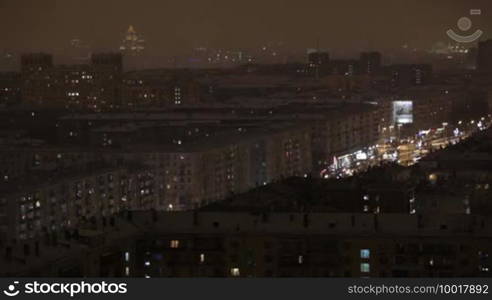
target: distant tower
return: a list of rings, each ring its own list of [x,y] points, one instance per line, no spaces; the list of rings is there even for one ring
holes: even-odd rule
[[[141,54],[145,49],[145,40],[144,40],[140,38],[132,25],[130,25],[127,31],[120,47],[120,51],[127,55],[133,56],[137,56]]]

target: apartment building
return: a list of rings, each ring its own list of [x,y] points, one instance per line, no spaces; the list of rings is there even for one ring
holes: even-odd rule
[[[150,209],[155,208],[156,202],[153,174],[145,169],[135,168],[107,168],[95,165],[87,165],[85,169],[72,169],[37,171],[21,178],[2,184],[0,200],[0,213],[2,217],[0,236],[7,241],[32,239],[48,233],[76,228],[82,220],[91,220],[91,218],[108,217],[117,213],[123,209]]]
[[[2,257],[1,272],[12,275],[23,274],[43,276],[50,276],[69,273],[77,276],[156,277],[433,277],[490,277],[490,254],[492,250],[490,219],[476,216],[440,214],[436,215],[414,216],[403,214],[386,214],[378,216],[363,214],[305,213],[274,213],[254,214],[250,213],[190,212],[157,213],[148,211],[127,213],[107,224],[99,220],[92,225],[91,229],[81,229],[74,235],[60,236],[55,247],[54,236],[37,246],[34,240],[17,246],[1,246],[7,255]],[[48,268],[44,267],[47,261],[52,262]],[[92,259],[80,260],[80,256]],[[55,256],[53,249],[59,249]],[[90,246],[90,256],[87,250]]]
[[[92,54],[91,64],[83,65],[53,65],[53,59],[51,55],[43,54],[27,54],[22,56],[21,61],[22,78],[21,97],[25,103],[47,107],[52,107],[78,109],[88,109],[98,111],[110,108],[116,108],[120,106],[120,88],[122,76],[122,58],[120,54],[106,53]]]

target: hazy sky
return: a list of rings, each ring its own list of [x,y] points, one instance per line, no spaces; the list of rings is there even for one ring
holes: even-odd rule
[[[405,43],[415,46],[429,48],[433,42],[448,40],[444,32],[451,27],[457,30],[456,21],[463,16],[469,16],[470,8],[482,8],[482,16],[471,16],[474,26],[469,30],[482,29],[489,38],[492,32],[492,0],[486,0],[276,0],[75,0],[0,0],[0,23],[3,33],[0,43],[0,49],[19,50],[43,50],[60,49],[68,44],[71,39],[76,37],[91,43],[97,49],[117,49],[125,31],[130,23],[146,38],[148,51],[157,54],[175,54],[195,46],[238,47],[255,47],[270,41],[282,41],[293,48],[305,48],[314,47],[318,38],[321,47],[354,51],[371,48],[376,49],[392,48]]]

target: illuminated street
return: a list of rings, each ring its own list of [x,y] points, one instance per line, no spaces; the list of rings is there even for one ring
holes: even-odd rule
[[[492,120],[489,114],[487,117],[482,117],[479,121],[473,120],[466,123],[462,121],[458,121],[455,125],[444,123],[442,127],[435,129],[420,130],[418,134],[412,138],[399,139],[393,136],[388,139],[377,144],[354,152],[333,158],[333,163],[326,169],[322,171],[320,175],[325,179],[334,178],[342,178],[352,176],[355,174],[366,171],[370,167],[376,166],[385,163],[396,163],[403,166],[410,166],[416,163],[428,154],[458,143],[465,140],[475,132],[484,130],[488,128],[492,125]]]
[[[0,275],[5,278],[4,293],[8,296],[30,294],[30,277],[43,286],[38,293],[69,298],[121,293],[116,288],[133,278],[152,279],[157,295],[184,298],[216,296],[223,292],[226,298],[269,298],[313,298],[327,291],[336,300],[361,296],[425,294],[435,298],[447,294],[486,294],[486,284],[469,278],[492,278],[492,23],[490,19],[492,1],[431,1],[378,0],[284,1],[190,1],[0,0],[0,22],[4,31],[0,53]],[[197,277],[290,278],[286,293],[284,281],[265,293],[272,281],[257,287],[217,281],[215,286],[193,283]],[[337,279],[314,294],[314,288],[293,284],[297,278]],[[157,278],[193,278],[186,288],[175,285],[176,297]],[[132,287],[126,297],[153,296]],[[466,290],[446,289],[433,293],[439,287],[470,287]],[[63,292],[65,284],[82,292]],[[404,283],[401,277],[426,279]],[[416,284],[425,291],[403,288]],[[385,288],[373,294],[373,287]]]

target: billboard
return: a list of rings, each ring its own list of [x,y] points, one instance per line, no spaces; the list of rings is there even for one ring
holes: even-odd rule
[[[393,123],[396,124],[408,124],[413,123],[413,102],[409,100],[401,100],[397,101],[393,101]]]

